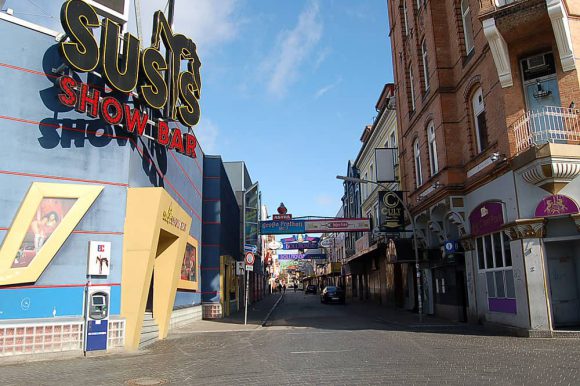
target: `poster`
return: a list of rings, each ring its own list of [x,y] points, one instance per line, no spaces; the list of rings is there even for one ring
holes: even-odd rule
[[[12,264],[12,268],[28,267],[57,228],[76,201],[76,198],[43,198],[30,224],[19,249]]]
[[[181,271],[181,279],[192,282],[197,282],[198,278],[197,265],[197,248],[189,243],[187,243],[184,255]]]

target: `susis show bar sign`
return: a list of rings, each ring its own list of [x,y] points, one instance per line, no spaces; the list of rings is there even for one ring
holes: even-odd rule
[[[150,118],[143,106],[161,112],[162,119],[156,119],[154,133],[157,142],[191,157],[196,157],[195,148],[197,144],[195,136],[188,133],[182,134],[178,128],[169,129],[167,121],[178,120],[184,125],[190,127],[196,125],[200,118],[199,100],[201,92],[200,62],[194,41],[182,35],[173,33],[170,25],[161,11],[155,11],[151,46],[140,51],[140,40],[129,32],[123,35],[121,48],[121,26],[106,17],[101,22],[94,8],[82,0],[69,0],[61,7],[61,22],[68,38],[61,41],[59,47],[65,62],[70,68],[80,72],[99,71],[108,85],[114,90],[125,94],[135,92],[133,100],[134,106],[120,102],[117,98],[66,75],[61,76],[57,82],[62,92],[58,97],[61,103],[94,118],[101,118],[107,123],[113,125],[123,124],[127,131],[143,135]],[[93,28],[101,27],[100,48],[93,34]],[[159,49],[162,40],[169,59],[165,58]],[[187,61],[187,70],[181,71],[181,60]],[[166,109],[167,115],[163,115],[162,109]]]

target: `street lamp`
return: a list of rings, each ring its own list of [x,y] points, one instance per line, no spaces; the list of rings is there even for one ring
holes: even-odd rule
[[[422,285],[421,284],[421,275],[419,267],[419,259],[417,237],[416,226],[414,218],[408,208],[402,200],[397,194],[394,194],[398,201],[402,206],[407,214],[410,220],[412,228],[413,233],[413,237],[415,260],[415,264],[417,281],[418,303],[418,307],[419,319],[421,323],[423,319]],[[386,186],[380,183],[373,181],[358,178],[342,176],[336,176],[337,179],[356,183],[367,183],[374,184],[384,189],[389,192],[394,192]]]

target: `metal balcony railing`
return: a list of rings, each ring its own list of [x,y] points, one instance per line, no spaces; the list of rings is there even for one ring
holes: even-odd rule
[[[580,110],[576,109],[548,106],[538,110],[532,110],[528,111],[512,125],[512,130],[516,144],[516,155],[532,147],[547,143],[580,144]]]

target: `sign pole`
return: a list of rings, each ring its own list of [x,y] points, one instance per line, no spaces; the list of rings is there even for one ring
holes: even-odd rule
[[[247,321],[248,305],[248,301],[249,283],[249,272],[250,271],[246,270],[246,282],[245,301],[245,308],[244,325],[247,325]]]

